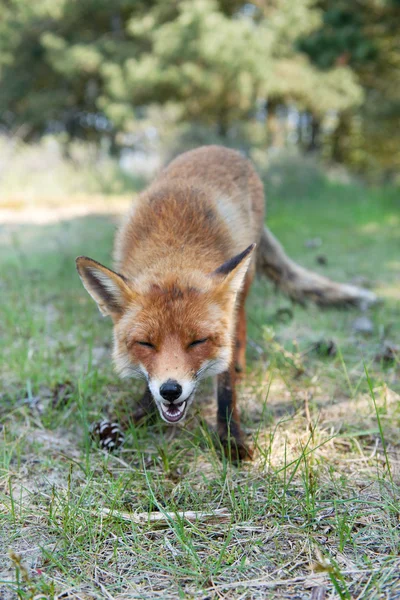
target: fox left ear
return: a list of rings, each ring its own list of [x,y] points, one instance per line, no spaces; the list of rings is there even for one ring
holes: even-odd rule
[[[102,265],[96,261],[87,257],[81,256],[76,259],[76,264],[79,275],[84,286],[90,295],[96,302],[101,313],[105,316],[109,315],[114,319],[119,317],[129,302],[134,299],[135,295],[133,291],[129,286],[126,279],[121,275]]]
[[[240,253],[224,263],[213,272],[212,276],[220,280],[224,288],[228,288],[231,293],[235,295],[238,293],[243,285],[245,276],[251,261],[256,244],[254,243]]]

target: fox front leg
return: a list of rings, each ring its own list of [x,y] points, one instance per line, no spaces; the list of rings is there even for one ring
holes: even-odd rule
[[[156,412],[156,407],[150,390],[148,385],[143,395],[135,407],[133,413],[131,417],[134,423],[138,423],[142,421],[147,418],[154,416]]]
[[[230,370],[218,375],[217,382],[217,401],[218,405],[217,418],[218,433],[226,455],[229,458],[234,462],[252,458],[252,450],[247,447],[243,440],[243,435],[241,431],[239,418],[236,405],[235,374],[235,368],[233,364]]]

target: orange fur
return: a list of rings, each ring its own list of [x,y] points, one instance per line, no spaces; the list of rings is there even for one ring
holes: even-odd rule
[[[264,217],[264,196],[261,182],[250,164],[239,153],[221,147],[209,146],[186,153],[174,160],[136,200],[126,221],[117,234],[115,248],[116,273],[84,257],[77,259],[78,270],[83,283],[103,313],[111,316],[114,323],[114,358],[117,370],[123,375],[144,376],[164,420],[186,414],[187,407],[192,401],[197,381],[207,374],[219,374],[219,424],[226,422],[226,431],[220,438],[225,441],[230,424],[238,458],[249,455],[242,442],[235,400],[234,364],[236,360],[243,369],[246,332],[244,305],[255,270],[253,254],[254,244],[260,240]],[[176,400],[164,399],[162,385],[171,381],[183,390]]]

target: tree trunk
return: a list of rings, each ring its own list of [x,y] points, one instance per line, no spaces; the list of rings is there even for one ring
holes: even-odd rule
[[[320,147],[320,133],[321,125],[319,120],[316,116],[311,114],[310,138],[306,150],[307,153],[319,151]]]
[[[118,144],[117,143],[117,136],[115,131],[114,132],[113,130],[109,136],[109,152],[110,156],[114,158],[118,158],[120,154],[120,149]]]
[[[331,156],[333,161],[337,163],[344,163],[346,158],[345,153],[346,141],[348,138],[350,133],[351,123],[350,115],[347,113],[342,113],[339,117],[338,123],[335,129],[332,134],[331,138],[332,142],[332,149]]]
[[[268,136],[268,146],[275,148],[283,148],[285,144],[285,133],[277,113],[277,110],[279,105],[278,101],[268,100],[267,105],[267,117],[266,121]]]

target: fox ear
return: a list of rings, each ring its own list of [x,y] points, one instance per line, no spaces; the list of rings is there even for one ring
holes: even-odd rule
[[[88,293],[96,302],[101,313],[105,316],[109,315],[113,317],[119,316],[129,301],[133,299],[135,295],[128,285],[124,277],[105,267],[99,263],[87,257],[81,256],[76,259],[76,264],[79,275],[84,286]]]
[[[228,260],[215,270],[212,275],[220,280],[224,288],[228,288],[231,293],[235,295],[239,292],[243,284],[246,273],[250,264],[253,252],[257,244],[253,243],[241,253]]]

